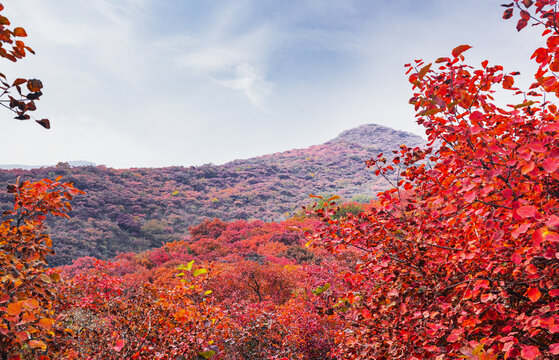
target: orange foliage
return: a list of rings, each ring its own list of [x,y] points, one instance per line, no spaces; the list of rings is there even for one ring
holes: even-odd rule
[[[68,202],[75,194],[82,193],[68,183],[61,183],[59,177],[54,181],[46,179],[33,183],[27,181],[8,186],[8,192],[14,193],[14,206],[12,210],[4,212],[4,219],[0,225],[0,356],[23,352],[37,354],[47,350],[52,344],[56,335],[53,324],[57,316],[57,306],[58,300],[54,295],[54,285],[60,281],[60,274],[46,268],[45,256],[52,254],[52,242],[45,230],[44,221],[47,215],[66,217],[71,208]]]

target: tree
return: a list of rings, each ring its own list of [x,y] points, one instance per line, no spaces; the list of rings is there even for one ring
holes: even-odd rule
[[[551,358],[559,354],[559,171],[559,113],[551,98],[559,95],[559,39],[557,2],[548,0],[515,0],[506,6],[503,18],[511,18],[516,10],[521,14],[516,28],[521,31],[529,22],[542,27],[546,45],[536,50],[532,58],[540,65],[533,84],[525,92],[514,85],[515,72],[506,73],[501,66],[484,61],[476,68],[466,65],[463,53],[471,47],[464,44],[455,48],[451,55],[427,64],[420,59],[406,66],[414,92],[410,102],[416,109],[418,122],[426,128],[428,143],[425,148],[403,146],[391,156],[380,155],[367,163],[378,175],[388,178],[389,173],[396,172],[398,177],[392,188],[379,194],[377,208],[336,219],[336,203],[327,200],[326,208],[315,210],[323,224],[311,238],[334,253],[349,247],[362,251],[362,261],[345,278],[355,287],[341,298],[337,306],[349,326],[338,336],[338,355],[343,358],[362,359],[538,359]],[[496,91],[512,92],[521,98],[517,104],[499,107],[493,97]]]
[[[8,186],[8,192],[14,194],[14,209],[4,212],[4,219],[0,224],[0,359],[7,359],[8,355],[27,353],[36,354],[50,350],[48,345],[54,343],[55,334],[53,326],[57,315],[55,311],[57,302],[54,286],[60,279],[60,274],[46,268],[46,256],[52,254],[52,241],[46,232],[44,221],[47,215],[68,217],[67,212],[71,210],[69,202],[73,196],[81,192],[68,183],[61,183],[59,177],[54,181],[46,179],[36,182],[27,181]]]
[[[160,267],[152,274],[156,281],[152,282],[142,276],[127,278],[114,275],[116,264],[98,260],[94,262],[93,267],[77,274],[59,287],[59,297],[64,300],[60,324],[65,326],[66,336],[59,340],[63,344],[60,358],[85,359],[209,359],[220,349],[216,345],[221,333],[227,330],[227,319],[216,304],[205,286],[210,275],[208,269],[193,266],[194,261],[174,268]]]
[[[15,119],[22,120],[28,120],[32,118],[28,113],[36,110],[35,100],[37,102],[42,95],[41,89],[44,87],[42,83],[39,79],[30,79],[18,78],[10,83],[5,75],[0,72],[0,105],[8,109],[16,114]],[[34,51],[20,39],[27,36],[26,31],[21,27],[9,28],[10,22],[5,16],[0,15],[0,57],[7,59],[13,62],[20,60],[26,56],[27,52],[34,54]],[[46,129],[50,129],[50,121],[47,119],[34,120]],[[0,12],[4,9],[4,5],[0,4]],[[26,84],[26,89],[21,87]]]

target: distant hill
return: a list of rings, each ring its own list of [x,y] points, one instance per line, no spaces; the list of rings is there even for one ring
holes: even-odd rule
[[[12,164],[0,164],[0,169],[6,170],[17,169],[22,169],[26,170],[35,169],[43,167],[48,167],[50,166],[40,165],[32,165]],[[71,161],[67,162],[68,165],[73,167],[80,166],[96,166],[96,164],[92,162],[88,161],[79,160],[75,161]]]
[[[0,170],[0,183],[4,185],[15,181],[18,175],[25,179],[53,178],[60,175],[88,194],[79,196],[73,202],[72,220],[50,221],[56,254],[49,262],[53,265],[66,264],[78,257],[90,255],[99,258],[113,257],[117,252],[140,251],[188,236],[188,227],[200,223],[203,219],[219,218],[225,221],[239,219],[283,220],[299,210],[302,205],[311,203],[308,194],[337,194],[348,200],[361,200],[374,197],[377,192],[388,187],[387,183],[366,168],[364,162],[380,152],[389,153],[401,145],[418,146],[424,143],[422,137],[377,125],[364,125],[344,132],[325,144],[242,160],[236,160],[219,166],[211,165],[183,167],[115,169],[99,166],[73,167],[66,163],[60,163],[56,166],[29,170]],[[0,195],[2,210],[10,206],[11,195],[4,193]]]

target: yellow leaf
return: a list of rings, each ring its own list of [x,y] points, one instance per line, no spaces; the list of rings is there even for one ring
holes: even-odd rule
[[[480,343],[480,344],[477,345],[474,349],[472,353],[474,355],[478,355],[483,351],[484,345]]]
[[[38,276],[39,279],[46,283],[50,283],[52,282],[50,277],[44,273],[43,273]]]
[[[194,270],[193,274],[195,277],[208,272],[208,270],[204,268],[200,268],[195,270]]]
[[[55,272],[54,272],[50,274],[50,277],[53,282],[59,282],[60,280],[60,274]]]
[[[330,197],[327,201],[328,202],[334,201],[335,200],[340,199],[340,196],[336,195],[334,195]]]

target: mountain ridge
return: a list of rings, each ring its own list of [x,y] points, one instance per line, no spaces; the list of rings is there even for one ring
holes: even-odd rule
[[[205,164],[201,166],[179,167],[114,169],[103,166],[73,167],[63,162],[53,167],[27,170],[0,170],[0,184],[13,183],[18,176],[24,179],[52,178],[60,175],[87,193],[73,199],[72,219],[49,221],[57,255],[48,260],[51,265],[67,264],[77,257],[90,256],[109,258],[119,252],[140,251],[159,246],[163,243],[188,238],[188,228],[206,219],[281,221],[300,211],[302,205],[310,204],[309,194],[324,195],[337,194],[348,200],[367,200],[389,186],[385,180],[375,176],[365,165],[365,161],[381,152],[387,153],[404,143],[409,146],[419,146],[425,141],[419,136],[372,124],[368,124],[342,132],[339,136],[322,144],[241,160],[236,160],[220,165]],[[11,196],[0,193],[0,202],[5,210],[10,207]]]
[[[0,164],[0,169],[5,170],[21,169],[26,170],[36,169],[45,167],[52,167],[57,165],[35,165],[13,164]],[[76,161],[71,161],[63,162],[71,166],[75,167],[80,166],[96,166],[98,165],[93,162],[92,162],[84,160],[74,160]]]

